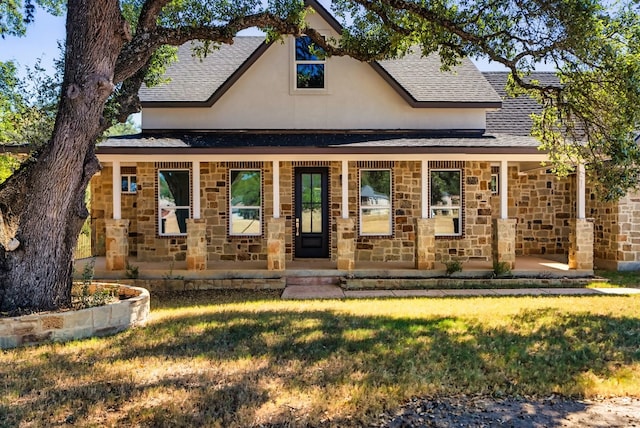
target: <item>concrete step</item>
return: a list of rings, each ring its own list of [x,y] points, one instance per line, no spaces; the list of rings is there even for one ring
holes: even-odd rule
[[[332,285],[336,286],[340,285],[341,279],[339,276],[288,276],[286,279],[286,286],[311,286],[328,285]]]

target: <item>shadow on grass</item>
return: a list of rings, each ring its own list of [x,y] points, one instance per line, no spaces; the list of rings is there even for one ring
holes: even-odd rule
[[[3,376],[3,388],[17,397],[0,405],[0,419],[9,427],[31,420],[52,425],[83,424],[162,426],[334,426],[360,426],[374,423],[379,414],[415,396],[437,397],[458,395],[525,396],[543,397],[556,393],[580,397],[590,386],[591,378],[605,379],[618,376],[631,365],[640,361],[640,319],[567,313],[553,309],[524,311],[515,316],[509,326],[489,328],[471,318],[451,317],[409,318],[352,315],[332,310],[246,310],[205,308],[154,322],[146,328],[103,339],[86,354],[41,353],[38,359],[21,361],[12,367],[12,376]],[[122,363],[137,369],[144,382],[115,367]],[[56,406],[65,416],[51,416],[51,406]],[[558,412],[558,421],[568,415]],[[143,373],[156,370],[157,375]],[[23,384],[19,379],[32,379]]]

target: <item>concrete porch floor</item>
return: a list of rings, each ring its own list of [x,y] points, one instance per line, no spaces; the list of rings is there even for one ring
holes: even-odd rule
[[[392,262],[358,262],[355,269],[351,271],[336,270],[336,263],[329,260],[308,259],[296,260],[287,262],[285,271],[267,271],[265,262],[209,262],[206,271],[190,271],[186,269],[186,262],[142,262],[133,257],[128,260],[130,265],[138,268],[138,279],[161,279],[172,278],[197,279],[250,278],[317,277],[384,278],[436,278],[445,276],[446,271],[445,264],[437,263],[435,270],[416,270],[412,263]],[[570,270],[567,264],[544,258],[527,256],[517,258],[515,268],[511,273],[511,277],[520,278],[546,277],[553,278],[588,278],[594,275],[593,270]],[[127,279],[126,271],[107,271],[105,257],[97,257],[77,260],[75,264],[76,277],[81,276],[85,265],[94,261],[94,279],[99,280]],[[493,271],[492,262],[477,260],[462,262],[462,271],[454,274],[455,278],[478,278],[491,277]]]

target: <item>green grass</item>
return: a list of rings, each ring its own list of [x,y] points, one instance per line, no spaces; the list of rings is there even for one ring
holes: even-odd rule
[[[640,288],[640,272],[636,271],[627,272],[607,271],[597,271],[596,274],[600,276],[609,280],[609,284],[616,286],[623,287],[627,287]]]
[[[580,397],[619,395],[640,396],[640,297],[613,296],[300,301],[280,301],[274,293],[203,292],[153,298],[152,320],[146,328],[129,331],[113,337],[5,351],[0,356],[0,426],[46,426],[73,423],[77,426],[337,426],[361,426],[371,424],[384,409],[393,409],[413,396],[437,396],[463,394],[494,396],[547,396],[551,394]]]

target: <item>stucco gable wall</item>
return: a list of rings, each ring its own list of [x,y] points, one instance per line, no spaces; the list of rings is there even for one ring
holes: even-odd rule
[[[413,108],[370,66],[348,57],[335,57],[327,59],[326,76],[328,89],[326,93],[305,93],[293,90],[293,38],[287,37],[282,44],[275,42],[224,95],[211,107],[184,108],[176,107],[145,107],[142,116],[142,129],[187,129],[198,130],[221,129],[485,129],[485,108]],[[312,14],[309,20],[326,35],[336,35],[318,16]],[[186,58],[182,61],[199,61],[192,58]]]

